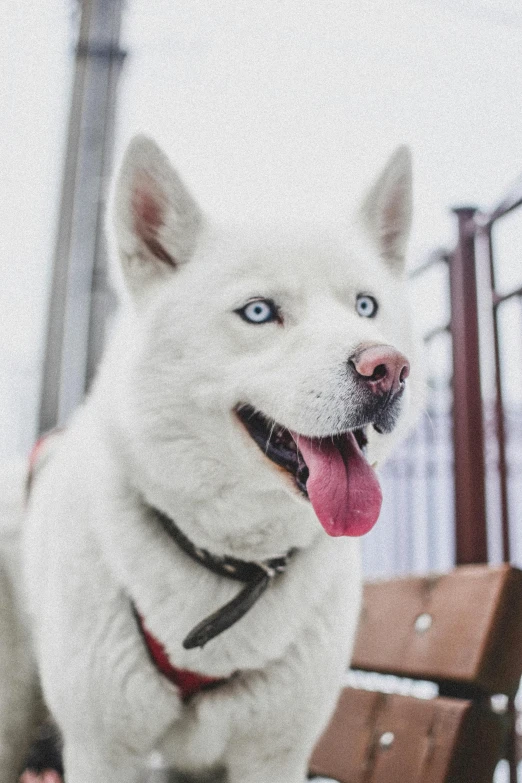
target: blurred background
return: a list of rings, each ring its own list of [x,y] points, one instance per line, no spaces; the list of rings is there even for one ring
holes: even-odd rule
[[[425,342],[430,381],[429,407],[417,430],[383,472],[385,502],[380,522],[363,542],[367,577],[450,568],[453,563],[522,561],[522,105],[522,7],[519,0],[315,0],[266,0],[257,4],[234,0],[175,2],[171,0],[40,0],[37,6],[15,0],[2,0],[0,133],[2,155],[0,245],[0,457],[25,456],[39,433],[66,420],[83,396],[95,372],[116,301],[109,280],[103,225],[110,175],[131,135],[145,130],[164,147],[205,209],[218,218],[255,215],[268,220],[310,218],[327,221],[343,218],[398,143],[410,144],[415,162],[415,221],[410,249],[411,297]]]
[[[2,216],[0,236],[0,457],[27,454],[38,433],[66,420],[85,392],[95,371],[115,303],[107,274],[106,244],[103,231],[108,181],[129,137],[141,130],[153,135],[167,151],[209,213],[220,218],[255,215],[267,220],[313,218],[326,221],[342,219],[397,144],[409,143],[415,158],[415,217],[410,256],[412,302],[426,342],[430,379],[429,408],[418,430],[384,472],[385,503],[381,521],[364,541],[366,573],[371,576],[449,567],[454,562],[508,558],[522,564],[522,525],[516,524],[522,498],[521,345],[522,209],[514,209],[521,195],[522,149],[522,9],[517,0],[430,0],[300,2],[296,0],[172,2],[168,0],[40,0],[38,12],[15,0],[3,0],[1,117],[2,151]],[[475,206],[480,211],[461,214],[460,222],[452,207]],[[491,281],[491,248],[495,279]]]

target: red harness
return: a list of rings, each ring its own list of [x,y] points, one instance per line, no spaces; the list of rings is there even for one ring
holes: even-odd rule
[[[150,656],[159,671],[179,688],[181,699],[185,701],[200,691],[209,689],[228,681],[224,678],[217,678],[200,674],[200,673],[175,667],[170,662],[167,654],[163,646],[150,632],[146,627],[143,619],[140,614],[136,612],[137,620]]]

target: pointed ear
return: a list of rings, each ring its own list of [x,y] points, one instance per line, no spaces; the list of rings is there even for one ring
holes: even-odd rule
[[[124,156],[116,186],[113,212],[118,246],[126,282],[136,294],[151,280],[160,278],[173,270],[177,266],[189,260],[194,251],[202,222],[201,212],[166,156],[151,139],[140,135],[132,140]]]
[[[411,154],[408,147],[400,146],[393,154],[382,172],[367,195],[360,210],[360,217],[363,226],[382,258],[387,261],[392,268],[398,272],[402,271],[404,264],[404,257],[412,221],[412,187]]]

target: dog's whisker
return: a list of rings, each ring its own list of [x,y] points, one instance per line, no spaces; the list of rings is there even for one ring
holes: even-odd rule
[[[435,435],[435,427],[434,418],[429,411],[430,410],[424,410],[422,413],[422,417],[427,419],[428,422],[430,426],[432,435]]]
[[[265,449],[265,454],[267,454],[270,445],[270,441],[274,432],[274,430],[276,426],[276,424],[275,419],[272,423],[267,440],[266,446]]]

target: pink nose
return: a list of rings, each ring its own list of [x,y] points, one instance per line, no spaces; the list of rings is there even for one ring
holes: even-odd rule
[[[356,352],[349,361],[357,373],[358,379],[364,382],[374,394],[396,394],[404,388],[404,383],[410,372],[410,365],[408,359],[396,349],[388,345],[373,345]]]

